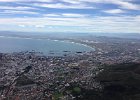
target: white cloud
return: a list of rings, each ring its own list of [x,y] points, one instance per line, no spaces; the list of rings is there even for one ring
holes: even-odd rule
[[[53,2],[55,0],[0,0],[0,2]]]
[[[44,25],[35,25],[36,28],[44,28],[46,26]]]
[[[45,28],[47,26],[64,26],[69,28],[69,30],[73,30],[70,27],[70,26],[75,27],[80,27],[82,28],[78,28],[80,32],[81,31],[94,32],[100,32],[98,31],[107,32],[140,32],[140,28],[138,27],[140,24],[140,16],[130,16],[112,17],[114,16],[107,17],[95,16],[97,17],[89,18],[82,17],[80,18],[59,18],[61,17],[55,18],[50,17],[34,18],[2,18],[0,19],[0,23],[4,25],[13,25],[11,26],[20,25],[25,25],[26,27],[31,26],[35,26],[37,28]],[[61,29],[61,31],[65,30],[66,29]],[[86,27],[86,31],[85,29]],[[55,29],[54,31],[56,31]]]
[[[81,1],[77,0],[60,0],[67,3],[76,4],[78,4],[83,3]]]
[[[33,5],[40,7],[52,8],[63,9],[96,9],[94,7],[83,4],[66,4],[60,3],[50,4],[46,4],[34,3]]]
[[[24,11],[20,10],[22,11],[14,10],[5,10],[2,12],[0,12],[0,14],[40,14],[38,12],[26,11],[22,10]]]
[[[20,5],[16,7],[5,5],[7,6],[0,6],[1,11],[0,14],[1,15],[5,14],[3,18],[1,17],[0,20],[0,24],[2,25],[15,26],[19,26],[23,29],[25,29],[30,26],[33,26],[38,29],[42,29],[46,27],[46,26],[50,26],[51,28],[52,30],[52,26],[63,26],[68,27],[70,31],[71,30],[74,31],[68,26],[77,27],[82,27],[78,29],[80,30],[78,31],[84,31],[97,32],[101,31],[106,32],[140,32],[140,28],[138,27],[140,24],[140,16],[119,16],[119,14],[124,13],[128,13],[125,11],[130,10],[140,10],[140,5],[138,4],[134,4],[132,1],[134,0],[0,0],[0,2],[14,2],[17,6],[18,4]],[[116,14],[116,17],[112,16],[106,16],[106,17],[102,15],[101,16],[91,16],[90,13],[88,14],[84,14],[76,13],[77,12],[79,12],[79,9],[87,9],[94,12],[93,8],[94,9],[107,13],[114,14]],[[101,9],[97,9],[96,3],[107,4],[113,4],[118,6],[118,8],[108,10],[100,8]],[[66,10],[62,13],[58,12],[56,13],[52,13],[46,14],[48,13],[45,8],[53,8],[61,10],[65,9],[72,9],[78,10],[73,13],[71,11],[69,12]],[[15,16],[15,18],[8,17],[9,14],[23,14],[27,17],[21,18],[17,16]],[[33,18],[27,16],[32,14],[38,16],[38,17],[32,17]],[[89,12],[82,12],[84,13],[88,13]],[[25,6],[20,6],[22,5],[27,5]],[[4,18],[5,16],[8,18]],[[42,16],[44,17],[40,17],[39,16]],[[24,28],[23,27],[27,26]],[[96,15],[96,11],[95,14]]]
[[[16,0],[0,0],[0,2],[14,2],[18,0]]]
[[[82,14],[70,13],[61,13],[55,14],[51,13],[49,14],[43,14],[44,17],[48,17],[52,18],[50,17],[54,18],[52,17],[59,18],[77,18],[88,17],[90,15],[86,14]]]
[[[113,9],[111,10],[106,10],[102,12],[113,14],[116,14],[125,13],[125,11],[120,9]]]
[[[119,6],[119,8],[127,9],[136,10],[140,10],[140,5],[138,4],[134,4],[133,5],[132,0],[60,0],[62,1],[73,4],[79,4],[79,5],[83,4],[87,4],[87,2],[89,6],[89,3],[103,3],[106,4],[104,3],[109,4],[114,4]],[[91,6],[94,8],[96,7]]]
[[[87,17],[89,15],[83,14],[79,14],[67,13],[63,13],[62,16],[67,17]]]
[[[25,25],[17,25],[20,27],[25,27]]]
[[[51,13],[49,14],[43,14],[44,17],[60,17],[62,15],[58,14],[55,14]]]
[[[135,4],[128,2],[127,2],[123,0],[110,0],[111,2],[111,3],[119,5],[120,7],[121,8],[135,10],[140,10],[140,5]]]
[[[30,0],[28,1],[33,1],[44,2],[52,2],[56,0]]]
[[[136,10],[140,10],[140,6],[139,4],[135,4],[131,1],[133,0],[0,0],[0,2],[20,2],[29,3],[30,1],[31,6],[33,2],[37,2],[36,3],[38,2],[38,4],[35,4],[42,7],[52,8],[67,9],[91,9],[96,8],[95,6],[96,4],[94,6],[90,3],[98,3],[109,4],[114,4],[119,6],[119,8],[127,9]],[[41,4],[41,2],[46,2],[43,4]],[[61,3],[64,2],[68,3],[70,4]],[[46,4],[47,3],[49,4]]]
[[[1,9],[14,10],[27,10],[38,9],[36,8],[23,6],[16,6],[18,7],[10,6],[0,6],[0,10]]]
[[[140,10],[140,5],[138,4],[134,4],[133,5],[132,0],[79,0],[79,4],[80,2],[84,2],[97,3],[102,3],[106,4],[104,3],[109,4],[113,4],[117,5],[121,8],[135,10]]]

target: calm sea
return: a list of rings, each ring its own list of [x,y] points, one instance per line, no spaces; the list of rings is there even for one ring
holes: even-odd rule
[[[94,51],[94,48],[93,48],[79,44],[68,42],[61,41],[57,41],[45,39],[29,39],[21,38],[5,37],[0,37],[0,52],[3,53],[22,52],[20,51],[31,51],[33,50],[37,52],[41,52],[46,55],[51,56],[57,56],[67,54],[74,54],[78,52],[87,52]]]

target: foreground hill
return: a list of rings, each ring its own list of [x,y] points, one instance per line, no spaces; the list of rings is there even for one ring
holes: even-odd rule
[[[98,75],[97,80],[102,84],[104,88],[103,89],[103,96],[107,98],[107,100],[140,100],[140,64],[129,63],[127,64],[123,64],[110,66],[106,68],[103,72]]]
[[[107,66],[106,65],[104,69],[101,73],[100,72],[96,78],[97,81],[102,85],[102,89],[96,90],[97,89],[91,90],[87,90],[83,89],[81,92],[81,98],[77,99],[80,100],[80,99],[85,100],[140,100],[140,64],[132,63],[128,63],[126,64],[122,64]]]

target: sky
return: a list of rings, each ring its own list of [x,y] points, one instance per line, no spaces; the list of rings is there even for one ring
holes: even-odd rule
[[[101,33],[140,33],[140,0],[0,0],[0,31],[12,31],[33,32],[78,32]]]

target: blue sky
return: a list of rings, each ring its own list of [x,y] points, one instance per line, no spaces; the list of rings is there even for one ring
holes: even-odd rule
[[[140,33],[140,0],[0,0],[0,31],[8,31],[39,32],[89,32],[110,33]]]

